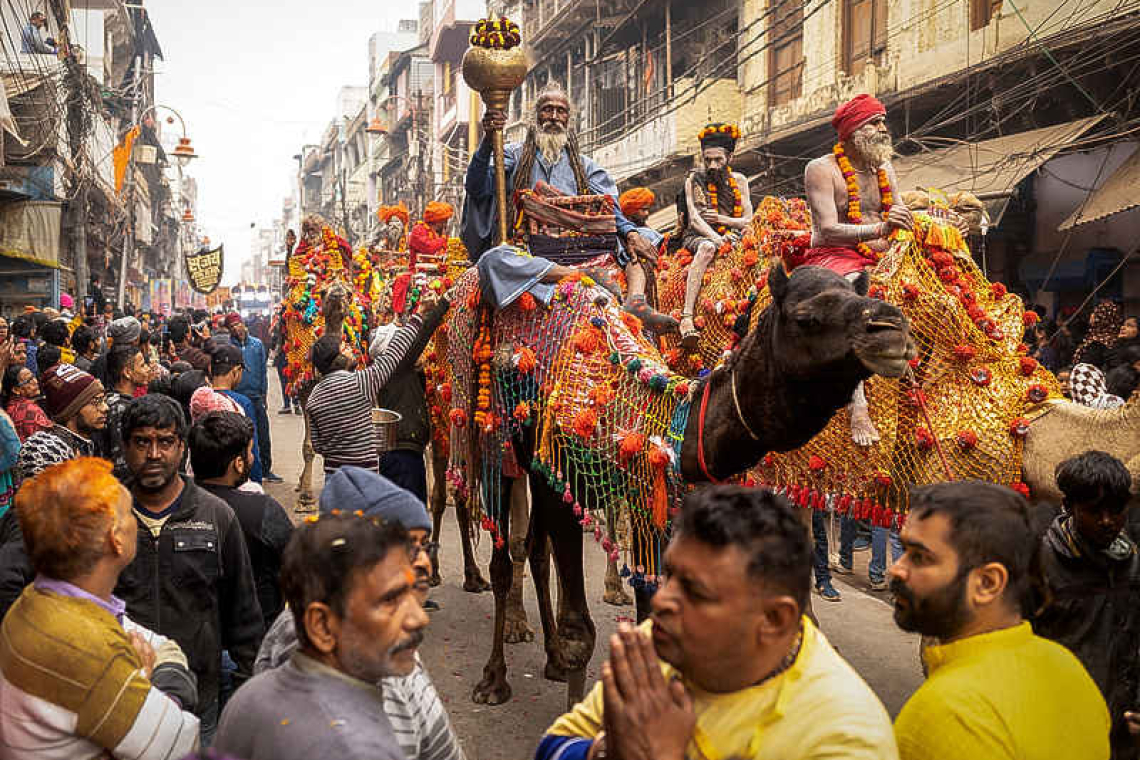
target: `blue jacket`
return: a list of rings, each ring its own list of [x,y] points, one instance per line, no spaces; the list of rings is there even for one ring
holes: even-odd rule
[[[250,480],[257,483],[263,483],[263,471],[260,454],[259,442],[257,432],[257,422],[256,411],[253,404],[248,397],[243,394],[234,391],[221,389],[217,391],[233,400],[241,407],[246,416],[254,426],[253,447],[252,451],[253,463],[250,474]]]
[[[257,338],[248,334],[244,344],[235,337],[231,337],[232,344],[238,346],[242,351],[244,363],[244,370],[242,378],[235,390],[251,399],[265,399],[268,389],[267,354],[263,343]],[[252,419],[256,423],[256,416]]]

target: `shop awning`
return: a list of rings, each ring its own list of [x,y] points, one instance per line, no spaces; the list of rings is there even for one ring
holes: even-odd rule
[[[1103,119],[1103,114],[1067,123],[1014,134],[975,143],[963,143],[934,151],[902,157],[893,162],[901,191],[923,188],[936,188],[950,194],[967,190],[984,200],[1010,195],[1017,184],[1069,144],[1077,140]]]
[[[1100,220],[1114,214],[1140,206],[1140,149],[1138,149],[1093,193],[1083,208],[1079,208],[1057,228],[1061,231],[1065,231],[1077,225]]]
[[[59,254],[61,231],[62,204],[57,202],[39,201],[28,201],[7,204],[0,207],[0,255],[25,260],[45,267],[60,268]]]

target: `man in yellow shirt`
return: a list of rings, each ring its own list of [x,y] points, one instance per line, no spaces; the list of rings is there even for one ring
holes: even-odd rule
[[[1037,542],[1031,529],[1025,499],[1008,488],[977,482],[954,482],[918,489],[912,494],[909,516],[900,536],[906,553],[890,570],[896,622],[901,628],[939,640],[923,653],[929,677],[906,704],[894,723],[901,760],[1054,760],[1108,760],[1110,716],[1098,688],[1075,656],[1062,646],[1034,634],[1021,609],[1030,592],[1032,562]]]
[[[535,760],[724,760],[728,758],[895,760],[897,753],[888,715],[875,694],[803,614],[810,593],[811,545],[795,510],[784,498],[762,490],[727,486],[704,488],[689,495],[676,524],[674,538],[663,558],[666,580],[652,600],[652,619],[637,630],[627,625],[611,638],[611,655],[603,666],[602,679],[584,700],[554,723],[538,748]]]

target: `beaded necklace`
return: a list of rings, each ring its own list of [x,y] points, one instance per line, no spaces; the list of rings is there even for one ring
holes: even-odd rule
[[[743,211],[742,194],[740,190],[734,173],[731,167],[726,167],[729,185],[734,197],[734,204],[732,214],[733,218],[739,218],[743,216]],[[707,184],[709,196],[709,205],[712,210],[719,212],[719,208],[717,199],[718,195],[718,189],[716,183],[710,180]],[[717,232],[722,235],[728,233],[728,228],[723,225],[716,227]]]
[[[859,189],[855,171],[841,144],[837,143],[832,150],[844,178],[848,194],[848,220],[854,224],[860,224],[863,219],[861,208]],[[890,209],[893,203],[893,196],[888,176],[884,168],[878,167],[876,171],[881,200],[882,210],[884,216]],[[866,243],[861,242],[856,245],[859,252],[867,258],[876,261],[880,258],[880,254],[869,247]]]

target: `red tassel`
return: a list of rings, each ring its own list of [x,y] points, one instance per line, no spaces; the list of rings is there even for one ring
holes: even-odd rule
[[[853,497],[849,494],[844,494],[840,499],[838,505],[838,510],[840,515],[847,515],[851,507]]]
[[[664,468],[660,468],[654,467],[654,484],[652,496],[652,508],[654,523],[660,529],[664,529],[668,519],[668,495]]]

